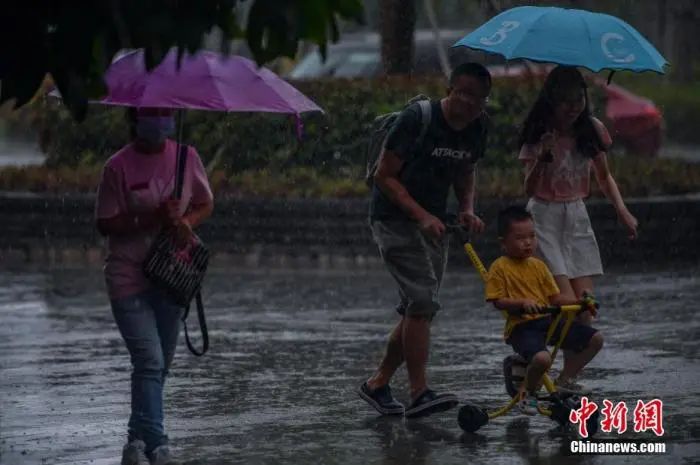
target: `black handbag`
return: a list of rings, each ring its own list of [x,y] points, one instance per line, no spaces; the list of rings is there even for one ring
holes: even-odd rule
[[[198,236],[194,235],[194,241],[185,248],[179,248],[169,230],[162,230],[154,240],[144,263],[144,272],[147,278],[156,286],[162,289],[179,304],[186,308],[182,318],[185,330],[186,342],[189,349],[195,356],[202,356],[208,350],[209,340],[201,294],[201,285],[207,269],[209,257],[209,252]],[[203,341],[202,351],[197,351],[192,344],[188,334],[186,320],[189,313],[190,305],[193,299],[196,300],[198,319]],[[178,144],[176,172],[174,192],[175,198],[180,199],[182,194],[187,156],[187,146]]]

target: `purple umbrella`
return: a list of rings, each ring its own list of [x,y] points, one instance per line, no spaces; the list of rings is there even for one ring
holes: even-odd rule
[[[310,111],[324,112],[321,108],[288,83],[266,68],[259,67],[252,61],[239,56],[227,56],[207,51],[200,51],[193,55],[184,54],[178,67],[176,49],[171,49],[159,65],[150,71],[146,70],[143,50],[130,51],[115,59],[106,72],[104,77],[108,90],[108,95],[91,103],[121,106],[168,108],[183,110],[189,109],[234,112],[268,112],[292,114],[296,116],[297,135],[301,140],[303,125],[299,114]],[[178,145],[182,137],[183,111],[179,111],[177,138]],[[60,93],[55,89],[49,94],[60,98]]]
[[[301,139],[302,125],[300,113],[314,111],[324,112],[321,108],[295,88],[268,69],[256,66],[251,60],[238,56],[226,56],[208,51],[200,51],[193,55],[184,54],[178,68],[177,50],[172,48],[159,65],[148,72],[145,66],[143,50],[130,51],[115,59],[106,72],[104,77],[108,90],[107,96],[91,102],[119,106],[206,110],[232,112],[270,112],[292,114],[297,118],[297,134]],[[54,89],[49,95],[61,98],[58,90]]]
[[[291,85],[266,68],[258,67],[254,62],[239,56],[224,56],[210,51],[201,51],[193,55],[185,54],[178,69],[177,52],[173,48],[159,64],[149,72],[145,68],[143,50],[127,53],[113,62],[105,74],[108,94],[96,103],[124,106],[206,110],[236,112],[272,112],[299,115],[305,111],[324,111]]]

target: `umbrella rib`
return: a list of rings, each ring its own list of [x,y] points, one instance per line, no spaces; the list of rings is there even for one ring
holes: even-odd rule
[[[261,74],[257,69],[253,69],[254,73],[255,71],[256,78],[262,80],[265,84],[266,88],[274,93],[280,100],[284,102],[286,106],[286,110],[285,112],[289,113],[292,109],[289,103],[286,98],[283,97]],[[248,66],[252,65],[254,68],[258,66],[252,62],[248,64]],[[300,114],[296,111],[292,111],[298,118]],[[261,66],[260,69],[266,70],[268,69]]]
[[[274,87],[275,86],[271,86],[265,78],[261,76],[258,76],[258,78],[264,81],[266,86],[272,91],[285,103],[286,109],[287,111],[291,110],[291,108],[287,99],[282,96]],[[300,115],[295,110],[294,114],[298,116]]]
[[[636,38],[641,44],[640,38],[647,42],[649,41],[625,21],[621,23],[625,29],[631,36]],[[654,63],[658,62],[652,56],[650,51],[645,47],[640,47],[641,50],[646,54],[648,59]],[[662,72],[663,70],[664,64],[668,64],[667,60],[657,51],[663,62],[660,65]],[[655,47],[650,43],[655,51]],[[634,37],[638,35],[640,37]],[[659,72],[654,70],[652,71]]]
[[[517,51],[518,47],[523,44],[524,41],[520,41],[519,43],[515,44],[513,48],[509,51],[509,56],[506,56],[506,59],[511,60],[515,58],[521,58],[533,61],[547,61],[536,59],[531,59],[524,56],[518,56]],[[531,24],[529,27],[530,30],[536,27],[537,23],[543,19],[549,11],[544,10]]]
[[[214,81],[214,86],[215,86],[217,90],[223,106],[227,105],[225,94],[223,91],[221,86],[224,85],[219,81],[218,76],[219,75],[215,75],[212,71],[212,67],[207,64],[207,70],[209,74]]]
[[[224,107],[226,106],[226,100],[224,92],[222,90],[222,83],[220,82],[219,75],[214,73],[211,65],[208,59],[210,56],[210,52],[201,52],[202,60],[205,66],[205,77],[212,81],[213,86],[216,90],[220,105]],[[197,105],[193,105],[192,108],[207,111],[217,111],[212,108],[204,104],[199,104]],[[189,58],[194,61],[198,55],[190,55]],[[213,56],[213,60],[218,57]]]
[[[584,27],[587,33],[588,41],[588,52],[589,56],[593,56],[592,53],[592,34],[587,21],[584,19],[583,15],[577,15],[578,19],[583,22]],[[598,70],[593,70],[591,71],[598,72],[602,69],[596,69]]]

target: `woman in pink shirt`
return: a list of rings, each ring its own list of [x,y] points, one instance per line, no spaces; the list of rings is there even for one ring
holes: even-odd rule
[[[187,159],[181,200],[171,200],[175,181],[177,143],[167,138],[174,133],[174,119],[171,110],[144,108],[129,110],[132,141],[106,161],[98,191],[96,209],[97,229],[107,240],[107,255],[104,269],[107,290],[116,323],[130,353],[133,370],[131,378],[131,414],[128,426],[128,440],[123,452],[121,465],[177,464],[168,447],[168,439],[163,426],[163,385],[174,355],[183,309],[161,290],[153,287],[143,273],[143,265],[152,241],[161,229],[170,227],[183,243],[191,237],[193,229],[209,216],[213,209],[213,198],[201,160],[193,147],[187,147]]]
[[[580,72],[574,67],[560,66],[551,71],[538,98],[524,123],[520,139],[521,148],[519,157],[525,164],[525,190],[530,199],[528,207],[535,221],[539,253],[551,270],[562,293],[579,298],[586,292],[591,292],[593,287],[592,278],[603,273],[598,246],[583,200],[590,195],[590,175],[592,170],[602,191],[615,208],[619,219],[627,229],[631,240],[637,236],[637,221],[627,208],[608,167],[606,153],[612,141],[605,126],[591,115],[586,83]],[[583,322],[590,323],[590,313],[583,313]]]

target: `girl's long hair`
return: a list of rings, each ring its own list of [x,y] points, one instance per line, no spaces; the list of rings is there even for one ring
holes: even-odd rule
[[[537,144],[544,133],[553,129],[552,120],[556,103],[555,98],[555,90],[573,87],[579,87],[583,90],[585,101],[585,108],[573,124],[576,146],[580,153],[591,158],[595,157],[598,153],[607,149],[603,143],[593,123],[590,109],[587,85],[581,73],[577,68],[568,66],[558,66],[550,72],[538,97],[522,126],[519,141],[519,148],[526,144]]]

